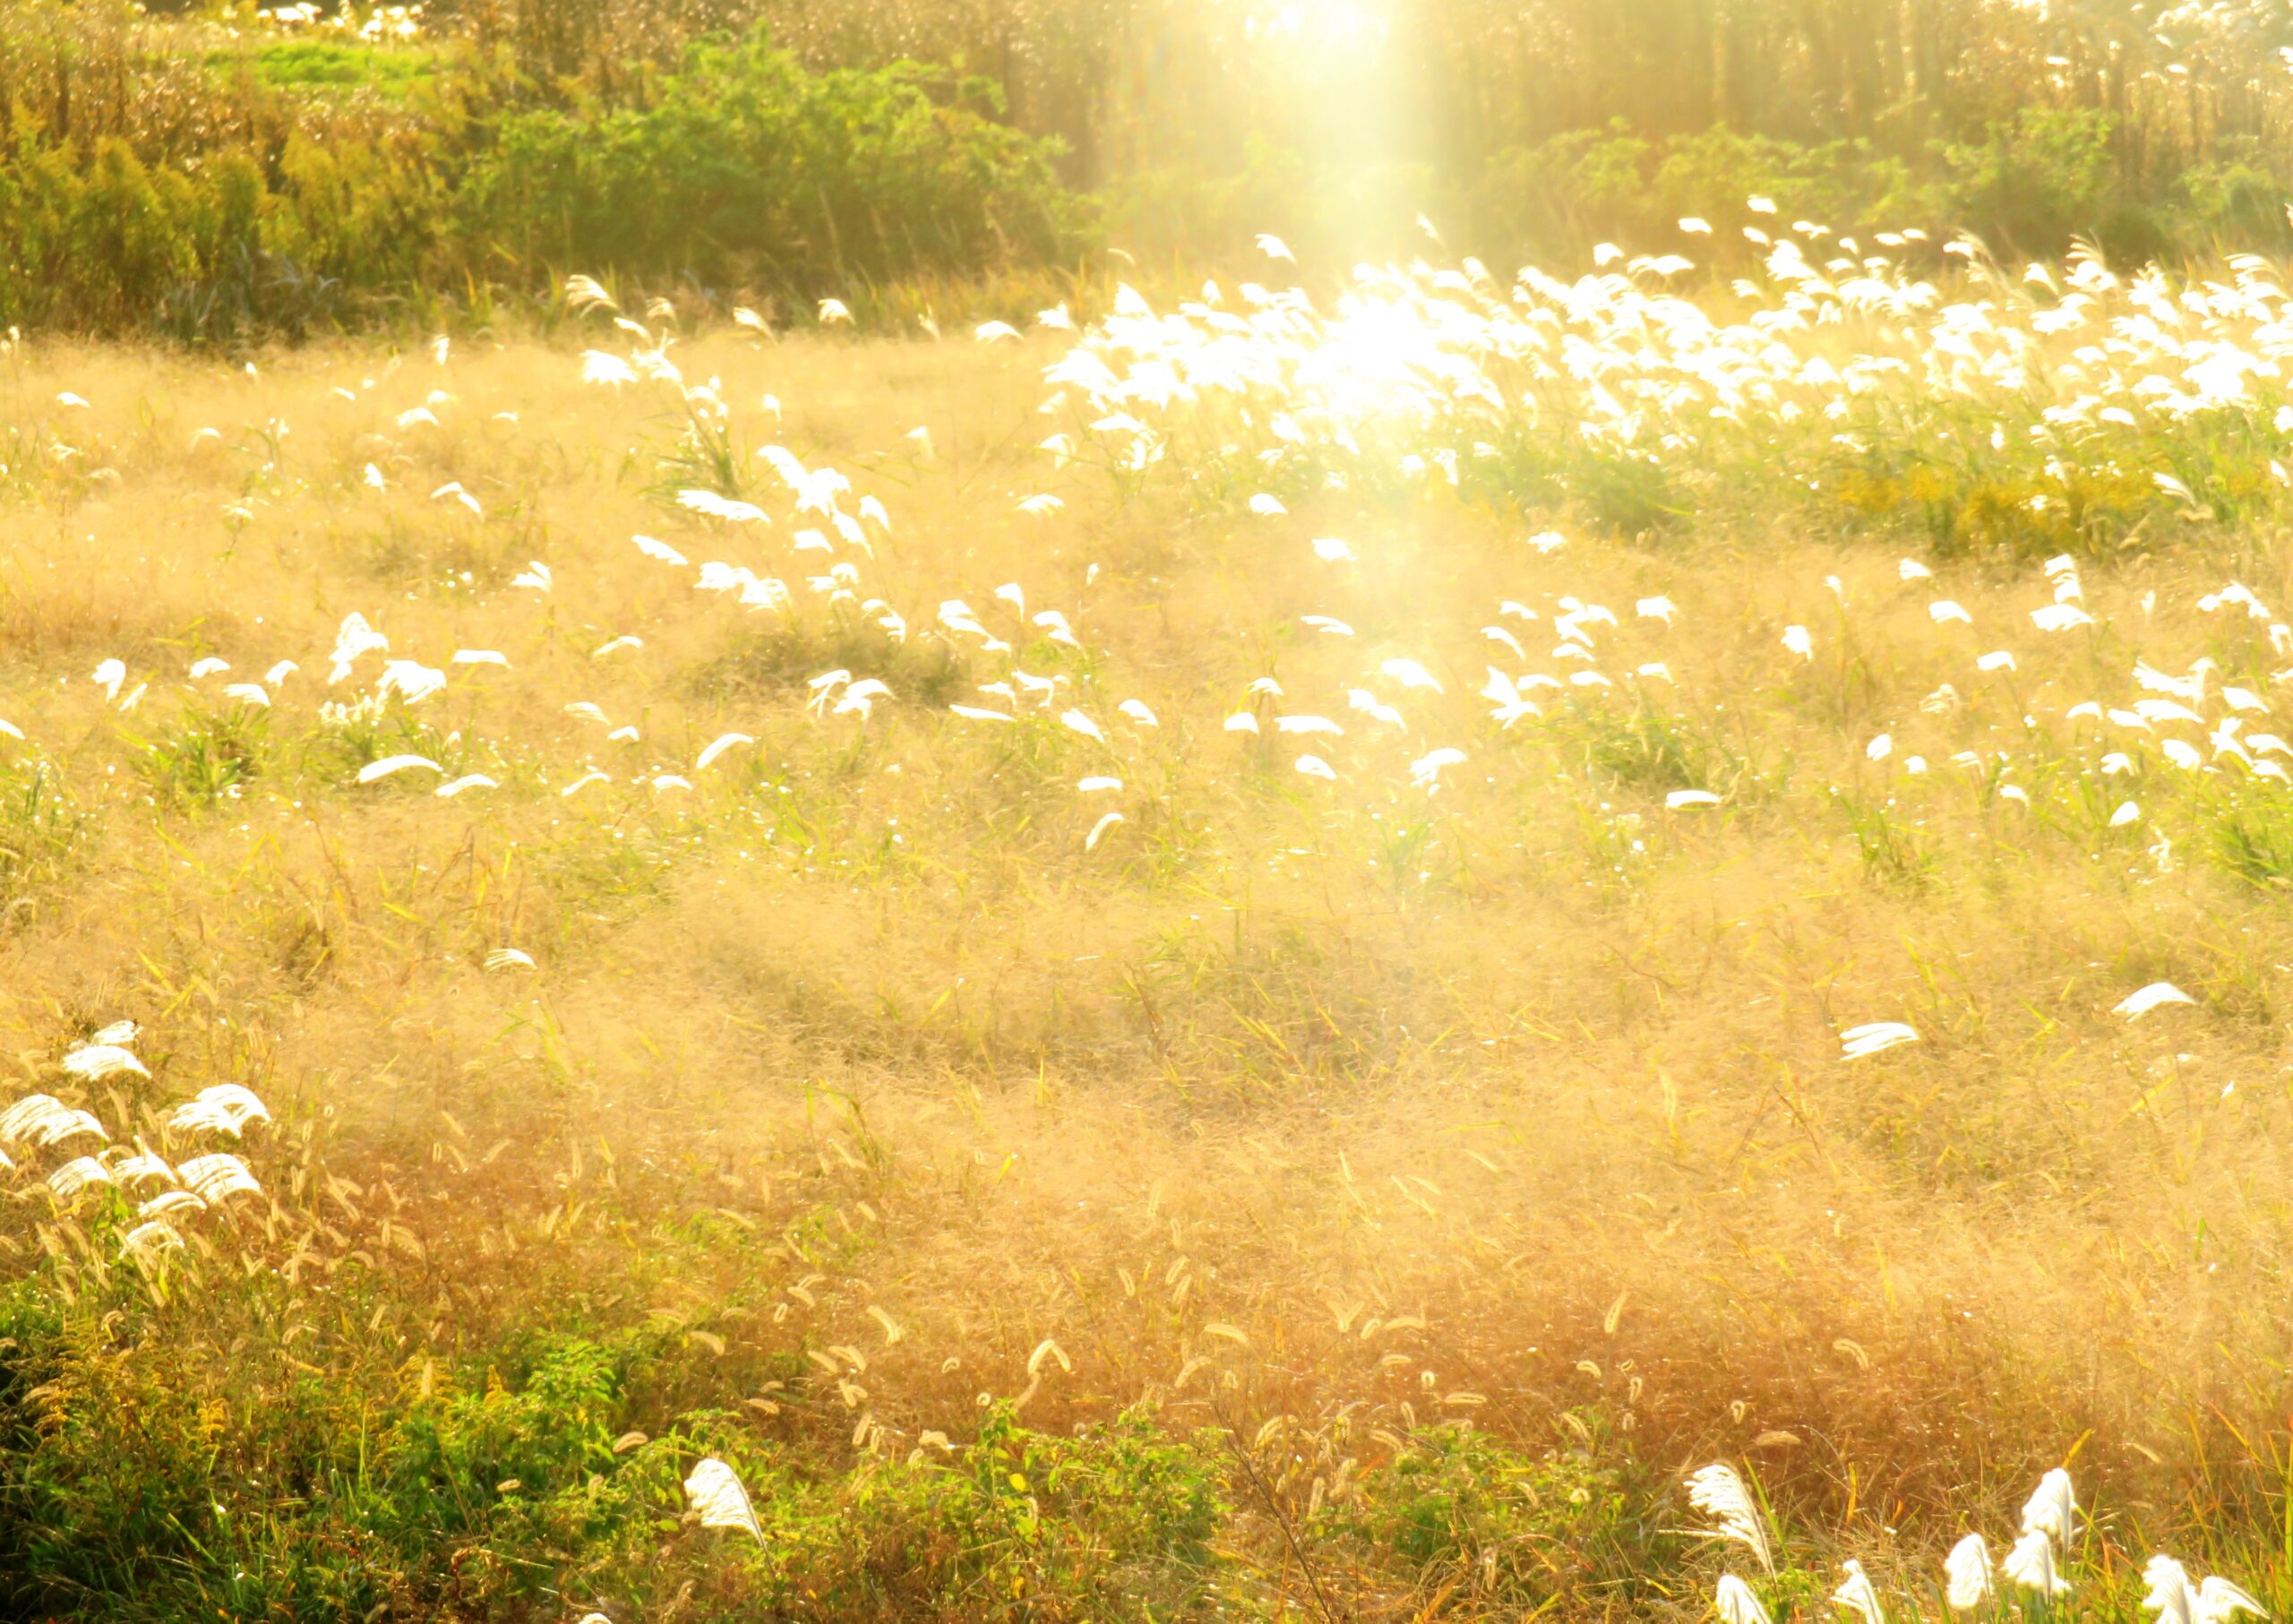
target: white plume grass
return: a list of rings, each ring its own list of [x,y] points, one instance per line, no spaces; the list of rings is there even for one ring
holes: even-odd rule
[[[1726,1574],[1720,1578],[1715,1590],[1714,1609],[1722,1624],[1773,1624],[1770,1613],[1747,1583],[1735,1575]]]
[[[2006,1556],[2000,1568],[2007,1579],[2021,1588],[2050,1598],[2067,1594],[2072,1586],[2059,1575],[2055,1560],[2053,1543],[2046,1533],[2034,1531],[2023,1534]]]
[[[699,771],[707,768],[727,751],[739,745],[755,743],[754,736],[738,732],[728,732],[718,736],[705,746],[695,760],[694,770]]]
[[[37,1093],[15,1103],[0,1114],[0,1146],[47,1147],[84,1133],[103,1140],[109,1137],[99,1121],[86,1111],[68,1107],[53,1096]]]
[[[2196,1610],[2200,1624],[2226,1624],[2236,1613],[2246,1612],[2265,1620],[2267,1613],[2257,1600],[2236,1584],[2219,1576],[2209,1576],[2199,1585],[2196,1594]]]
[[[1919,1041],[1919,1035],[1915,1028],[1902,1022],[1876,1022],[1859,1026],[1842,1032],[1842,1059],[1848,1061],[1859,1060],[1894,1047]]]
[[[1834,1603],[1855,1613],[1867,1624],[1885,1624],[1885,1611],[1876,1589],[1859,1560],[1850,1559],[1842,1565],[1845,1577],[1831,1597]]]
[[[760,1543],[765,1540],[747,1492],[734,1472],[727,1464],[714,1456],[705,1457],[696,1465],[683,1484],[692,1510],[697,1513],[703,1526],[743,1529]]]
[[[265,1104],[244,1085],[227,1083],[211,1086],[171,1113],[167,1125],[174,1131],[219,1131],[239,1139],[249,1121],[272,1120]]]
[[[365,786],[408,769],[422,769],[442,774],[442,770],[436,762],[417,754],[399,754],[382,758],[369,763],[358,771],[356,782]]]
[[[1993,1568],[1987,1543],[1980,1533],[1968,1534],[1952,1548],[1945,1560],[1946,1601],[1952,1609],[1962,1611],[1974,1610],[1989,1603],[1995,1593]]]
[[[1740,1544],[1754,1556],[1766,1573],[1774,1573],[1773,1552],[1762,1513],[1736,1469],[1724,1463],[1716,1463],[1699,1469],[1686,1481],[1691,1507],[1713,1520],[1716,1526],[1702,1532],[1704,1536]]]
[[[2113,1006],[2113,1012],[2133,1019],[2168,1004],[2193,1004],[2197,1001],[2170,983],[2158,982],[2143,987]]]
[[[2074,1538],[2077,1506],[2071,1480],[2066,1470],[2059,1467],[2046,1472],[2023,1508],[2022,1527],[2023,1534],[2043,1534],[2066,1552]]]
[[[2183,1565],[2168,1555],[2152,1555],[2143,1570],[2143,1577],[2149,1588],[2143,1603],[2145,1610],[2158,1613],[2159,1624],[2197,1624],[2197,1597]]]
[[[95,1081],[123,1073],[149,1077],[150,1073],[140,1060],[125,1048],[114,1044],[90,1043],[77,1047],[66,1053],[61,1063],[66,1072],[83,1080]]]
[[[234,1194],[261,1194],[261,1186],[241,1158],[227,1153],[215,1153],[193,1158],[181,1164],[176,1170],[185,1187],[210,1206],[219,1204]]]

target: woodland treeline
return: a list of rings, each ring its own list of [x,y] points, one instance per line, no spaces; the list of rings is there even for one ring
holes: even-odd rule
[[[222,334],[303,330],[548,289],[570,268],[803,311],[829,288],[929,309],[1030,310],[1061,288],[1086,304],[1119,249],[1139,270],[1186,279],[1231,263],[1267,231],[1325,266],[1422,249],[1430,225],[1445,253],[1567,268],[1602,243],[1687,252],[1722,272],[1756,255],[1779,219],[1860,239],[1906,233],[1914,256],[1970,231],[2003,254],[2054,255],[2089,241],[2117,261],[2202,260],[2227,251],[2293,249],[2293,0],[2160,7],[2128,0],[433,0],[402,33],[360,35],[365,1],[280,25],[247,4],[24,0],[0,15],[0,322]]]
[[[1315,43],[1318,35],[1373,31],[1375,66],[1413,116],[1402,158],[1452,165],[1618,122],[1660,140],[1714,128],[1807,144],[1866,140],[1885,154],[1918,155],[1936,140],[1969,141],[2033,107],[2107,114],[2115,123],[2117,159],[2151,177],[2234,156],[2283,154],[2293,121],[2293,3],[2273,0],[2166,6],[2133,0],[450,0],[432,14],[459,13],[482,34],[513,43],[530,72],[556,80],[585,77],[696,32],[768,22],[777,40],[815,66],[872,66],[897,56],[957,64],[998,81],[1017,123],[1069,143],[1074,180],[1092,185],[1181,153],[1198,162],[1236,156],[1249,137],[1294,138],[1353,63]]]

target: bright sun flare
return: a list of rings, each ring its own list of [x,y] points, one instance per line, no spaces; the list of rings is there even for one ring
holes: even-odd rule
[[[1382,42],[1389,34],[1389,21],[1384,6],[1358,0],[1296,0],[1273,7],[1250,26],[1254,36],[1273,42],[1289,43],[1323,49],[1355,49]]]

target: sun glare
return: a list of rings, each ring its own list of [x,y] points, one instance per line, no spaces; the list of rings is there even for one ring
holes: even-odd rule
[[[1390,19],[1384,7],[1357,0],[1296,0],[1273,7],[1247,25],[1251,36],[1267,41],[1292,43],[1325,50],[1358,49],[1383,44],[1390,35]]]
[[[1432,1616],[1452,1624],[2234,1624],[2293,1605],[2293,52],[2258,0],[408,0],[0,4],[0,83],[28,112],[0,157],[0,1620],[371,1620],[1238,1624]]]

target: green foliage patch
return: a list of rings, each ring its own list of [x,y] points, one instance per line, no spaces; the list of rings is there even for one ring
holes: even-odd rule
[[[1056,147],[1004,125],[992,85],[916,64],[812,73],[759,30],[739,39],[700,42],[622,98],[547,93],[467,41],[404,49],[295,39],[185,65],[99,13],[68,26],[39,13],[0,29],[0,325],[163,333],[190,342],[304,334],[464,298],[479,308],[497,291],[545,296],[571,269],[685,287],[724,306],[744,299],[809,312],[816,297],[917,278],[972,279],[1059,263],[1086,240],[1088,217],[1052,174]],[[108,78],[148,81],[144,95],[116,105],[88,90]]]

